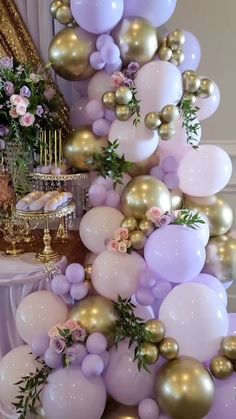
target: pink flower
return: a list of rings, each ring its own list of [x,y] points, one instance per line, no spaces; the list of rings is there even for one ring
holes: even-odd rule
[[[23,102],[26,107],[28,107],[29,104],[29,100],[25,97],[23,97],[21,96]]]
[[[34,73],[31,73],[29,77],[34,83],[38,83],[40,80],[40,76]]]
[[[17,94],[15,94],[11,96],[10,99],[11,104],[15,106],[20,104],[24,104],[23,98],[19,95]]]
[[[125,77],[122,72],[118,71],[116,71],[112,76],[112,83],[113,87],[117,88],[123,85],[125,78]]]
[[[127,253],[127,246],[124,242],[120,242],[119,244],[118,242],[118,252],[123,253]]]
[[[9,115],[13,118],[18,118],[19,114],[17,112],[16,108],[11,108],[9,112]]]
[[[59,332],[58,328],[59,330],[59,325],[55,326],[54,326],[49,330],[48,335],[50,338],[54,338],[60,336]]]
[[[129,237],[129,230],[126,228],[121,228],[123,227],[116,229],[113,236],[114,240],[119,241],[119,240],[128,239]]]
[[[25,105],[26,104],[18,104],[16,107],[16,111],[18,114],[18,115],[22,116],[26,114],[27,108]]]
[[[76,330],[78,327],[78,322],[72,319],[68,319],[70,320],[67,320],[64,326],[71,331]]]
[[[163,211],[158,207],[152,207],[148,212],[147,210],[146,216],[148,220],[154,223],[158,221],[159,218],[163,215]]]
[[[107,249],[111,251],[116,252],[118,251],[118,244],[115,240],[111,240],[108,244]]]
[[[32,126],[35,120],[35,119],[34,115],[28,112],[20,118],[20,125],[26,127],[28,127]]]
[[[75,342],[84,341],[86,337],[86,333],[85,329],[81,328],[82,327],[77,327],[77,329],[73,331],[73,341]]]

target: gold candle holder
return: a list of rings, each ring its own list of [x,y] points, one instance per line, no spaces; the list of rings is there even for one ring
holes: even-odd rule
[[[40,166],[50,166],[54,165],[56,167],[61,166],[63,162],[63,149],[62,130],[47,131],[45,130],[40,132],[40,141],[39,162]]]

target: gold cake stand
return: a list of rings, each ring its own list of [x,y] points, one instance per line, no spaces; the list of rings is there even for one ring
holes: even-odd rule
[[[64,219],[74,213],[76,208],[76,205],[74,201],[71,201],[70,203],[62,206],[54,211],[25,211],[15,210],[14,214],[16,218],[25,220],[29,222],[32,221],[44,221],[44,232],[43,237],[44,249],[36,255],[36,258],[44,264],[47,264],[51,262],[55,262],[60,260],[61,256],[57,252],[52,249],[51,242],[52,238],[50,233],[49,222],[51,220],[60,219]]]

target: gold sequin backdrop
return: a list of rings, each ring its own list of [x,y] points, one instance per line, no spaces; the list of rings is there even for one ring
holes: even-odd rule
[[[31,63],[34,68],[44,65],[34,44],[30,35],[18,10],[14,1],[15,0],[0,0],[0,56],[8,56],[12,57],[18,61],[24,63]],[[57,91],[57,97],[59,104],[59,118],[64,130],[68,131],[68,121],[69,109],[65,102],[63,97],[56,88],[53,81],[51,81],[52,84]]]

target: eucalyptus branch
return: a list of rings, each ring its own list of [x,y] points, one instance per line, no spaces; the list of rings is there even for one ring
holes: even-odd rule
[[[183,209],[179,214],[179,215],[173,223],[174,224],[180,225],[184,225],[191,228],[195,229],[200,224],[205,224],[205,222],[201,217],[197,211],[197,213],[193,213],[189,210],[187,209]]]
[[[133,123],[136,127],[141,121],[141,117],[140,104],[140,100],[137,99],[136,94],[137,96],[137,92],[136,88],[133,88],[131,89],[133,97],[131,101],[128,104],[128,106],[132,115],[136,114],[135,115],[135,117]]]
[[[196,138],[195,140],[194,135],[197,135],[200,128],[200,125],[197,121],[196,123],[197,113],[199,109],[198,107],[192,105],[190,100],[184,99],[180,104],[180,112],[183,119],[182,127],[184,127],[186,131],[187,137],[187,143],[191,145],[194,149],[198,149],[198,147],[195,143],[196,143]]]

